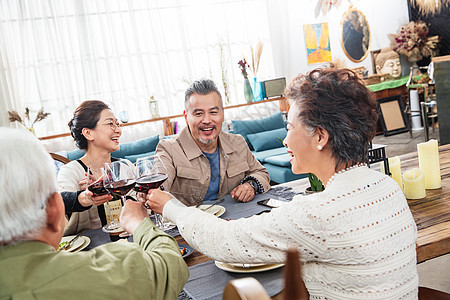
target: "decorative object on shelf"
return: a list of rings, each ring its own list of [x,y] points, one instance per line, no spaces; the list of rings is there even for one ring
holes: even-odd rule
[[[151,118],[156,118],[160,117],[159,113],[159,109],[157,100],[153,97],[155,96],[150,96],[149,105],[150,112]]]
[[[250,83],[248,79],[247,67],[249,67],[248,63],[246,61],[244,57],[243,59],[238,62],[239,67],[241,71],[241,73],[244,78],[244,94],[245,100],[248,104],[249,103],[253,101],[253,94],[252,89]]]
[[[344,13],[341,23],[340,33],[341,41],[341,45],[346,55],[351,61],[356,62],[360,62],[364,60],[369,52],[370,40],[370,29],[367,20],[362,12],[350,6],[350,9]]]
[[[340,6],[341,2],[341,0],[318,0],[317,5],[315,9],[315,14],[316,18],[318,17],[320,12],[322,12],[323,15],[326,16],[333,6],[338,7]]]
[[[34,124],[43,120],[47,118],[50,114],[51,113],[46,113],[43,108],[40,109],[36,115],[36,116],[33,122],[31,122],[30,115],[30,111],[28,107],[26,107],[25,110],[24,118],[22,119],[17,111],[8,111],[9,119],[10,122],[18,122],[23,125],[26,129],[35,134],[34,125]]]
[[[424,174],[422,170],[418,168],[413,168],[415,169],[409,170],[404,172],[403,176],[404,188],[404,194],[407,199],[420,199],[425,198],[426,194],[425,187]]]
[[[251,60],[250,59],[249,62],[250,68],[254,76],[253,85],[252,84],[253,92],[253,97],[254,101],[261,101],[263,98],[261,83],[257,78],[257,73],[259,69],[260,59],[262,52],[263,48],[263,44],[259,39],[255,46],[255,48],[251,45],[250,44]]]
[[[450,4],[450,0],[410,0],[410,2],[414,7],[418,7],[419,8],[419,12],[424,15],[430,14],[431,15],[438,13],[440,13],[442,9],[442,6],[448,5]]]
[[[270,80],[263,81],[265,98],[276,97],[282,97],[286,86],[286,80],[283,76],[283,78],[279,78]]]
[[[128,123],[129,120],[129,116],[128,111],[121,111],[119,114],[119,118],[122,123]]]
[[[329,62],[332,60],[328,26],[328,23],[321,23],[317,24],[307,24],[303,25],[304,34],[305,42],[307,50],[307,54],[308,64],[313,64],[318,63]]]
[[[398,34],[390,34],[388,35],[391,40],[391,45],[393,50],[406,57],[408,61],[413,63],[413,66],[417,66],[417,61],[421,60],[424,57],[435,56],[437,53],[437,48],[440,38],[437,36],[428,37],[429,30],[427,25],[424,22],[421,21],[417,22],[410,22],[402,26]]]
[[[229,88],[228,84],[227,69],[227,58],[226,54],[224,50],[224,45],[223,41],[219,41],[218,45],[219,51],[220,64],[222,81],[223,86],[224,90],[224,101],[225,105],[229,105],[230,103]]]
[[[381,49],[378,53],[371,52],[373,53],[373,58],[375,62],[375,68],[376,74],[388,74],[390,79],[396,79],[400,78],[401,74],[401,66],[399,54],[395,51],[391,47]]]
[[[418,155],[419,163],[419,168],[423,171],[425,180],[425,189],[437,189],[442,187],[441,181],[440,168],[439,157],[438,144],[437,140],[432,139],[427,142],[417,144]]]

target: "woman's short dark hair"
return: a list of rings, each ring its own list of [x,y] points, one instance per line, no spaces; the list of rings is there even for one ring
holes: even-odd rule
[[[326,147],[330,147],[332,154],[336,159],[336,167],[342,163],[347,167],[368,161],[368,146],[375,134],[378,116],[376,110],[376,104],[374,95],[364,85],[353,71],[346,69],[315,69],[304,75],[300,74],[291,81],[286,89],[285,94],[289,99],[292,105],[297,105],[299,111],[298,120],[307,127],[312,135],[319,126],[329,132],[329,140]]]
[[[82,133],[82,129],[85,128],[92,129],[96,127],[100,117],[101,112],[105,109],[110,109],[104,102],[97,100],[88,100],[80,104],[75,111],[72,119],[69,121],[68,125],[70,129],[72,137],[73,137],[78,148],[83,150],[87,149],[88,144],[86,139]]]

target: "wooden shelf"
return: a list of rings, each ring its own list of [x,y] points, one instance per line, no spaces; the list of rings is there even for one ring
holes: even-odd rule
[[[137,125],[145,123],[163,121],[164,135],[172,135],[173,133],[172,124],[171,119],[175,119],[178,118],[183,117],[183,114],[177,114],[179,115],[174,115],[162,117],[155,118],[133,122],[125,123],[122,124],[123,127]],[[287,112],[289,109],[289,105],[288,100],[284,97],[278,97],[276,98],[267,99],[260,101],[247,103],[227,106],[223,109],[230,109],[242,107],[264,103],[279,101],[280,110],[283,112]],[[70,136],[70,133],[63,133],[59,134],[41,137],[38,139],[43,140],[48,140],[53,139]]]

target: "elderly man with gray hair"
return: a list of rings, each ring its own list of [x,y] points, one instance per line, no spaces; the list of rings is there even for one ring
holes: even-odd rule
[[[253,155],[243,137],[238,135],[222,132],[222,124],[224,120],[224,110],[221,95],[213,81],[208,79],[202,79],[194,82],[185,92],[185,111],[183,112],[187,127],[182,130],[180,134],[169,139],[162,139],[156,148],[156,154],[160,155],[168,171],[168,179],[163,183],[163,187],[185,204],[190,206],[198,204],[205,200],[212,200],[227,194],[238,201],[243,202],[251,201],[257,193],[265,193],[270,187],[270,180],[269,173]]]
[[[0,127],[0,183],[2,190],[0,197],[0,299],[51,299],[60,298],[99,299],[176,299],[188,277],[188,270],[175,240],[157,228],[149,219],[146,211],[139,202],[127,201],[121,215],[121,226],[127,231],[133,234],[136,243],[111,243],[100,246],[92,250],[73,253],[57,250],[64,231],[65,223],[65,210],[61,195],[58,191],[53,160],[40,143],[33,135],[23,130]]]

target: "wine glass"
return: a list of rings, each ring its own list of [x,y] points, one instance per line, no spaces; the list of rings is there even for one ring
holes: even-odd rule
[[[116,195],[121,197],[123,204],[126,200],[126,194],[135,187],[136,182],[133,164],[129,161],[125,159],[120,160],[109,163],[105,163],[104,174],[104,180],[103,180],[105,189],[112,195]],[[111,232],[116,230],[121,227],[117,222],[113,221],[118,227],[112,228],[108,224],[103,227],[103,231],[107,232]],[[121,234],[121,237],[127,236],[122,234]],[[109,211],[109,205],[107,205],[108,209]]]
[[[167,171],[161,159],[158,155],[152,155],[137,159],[136,164],[136,184],[134,188],[136,192],[147,193],[151,189],[160,188],[162,183],[168,178]],[[175,225],[169,222],[165,222],[162,216],[155,213],[155,221],[157,226],[163,231],[171,229],[175,227]]]
[[[104,168],[92,168],[88,167],[87,170],[86,183],[87,181],[87,189],[97,196],[104,195],[108,194],[108,192],[104,186]],[[111,211],[110,207],[109,202],[104,202],[104,206],[109,218],[108,222],[103,228],[104,232],[109,232],[116,231],[120,228],[120,224],[114,220]]]

